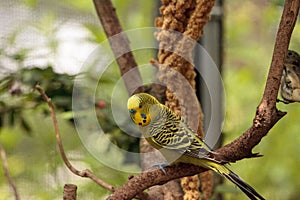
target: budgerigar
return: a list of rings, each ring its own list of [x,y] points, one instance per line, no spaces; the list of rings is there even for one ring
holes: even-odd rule
[[[166,106],[162,104],[154,97],[145,93],[139,93],[130,97],[128,101],[128,109],[132,120],[139,128],[141,132],[148,142],[155,148],[159,150],[170,164],[181,162],[184,163],[189,163],[209,169],[214,171],[225,177],[239,187],[250,199],[254,200],[258,199],[263,200],[264,198],[249,185],[245,182],[237,175],[226,167],[224,164],[214,160],[212,155],[214,153],[204,141],[192,130],[188,126],[183,120]]]

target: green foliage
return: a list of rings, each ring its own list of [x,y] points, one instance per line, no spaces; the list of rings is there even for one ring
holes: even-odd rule
[[[108,196],[109,192],[87,179],[80,178],[68,172],[59,155],[55,139],[53,127],[47,105],[33,88],[38,83],[43,87],[46,93],[52,100],[55,106],[65,151],[72,164],[79,169],[89,168],[99,177],[115,186],[119,186],[127,181],[128,173],[117,171],[106,166],[94,158],[84,148],[76,132],[73,122],[72,107],[72,94],[75,75],[63,74],[57,72],[58,67],[62,68],[65,66],[57,66],[57,62],[50,59],[42,64],[29,64],[33,60],[47,58],[48,54],[59,56],[57,51],[61,46],[61,42],[57,37],[61,28],[69,14],[76,13],[76,17],[82,15],[90,17],[95,11],[92,1],[52,1],[49,9],[46,1],[22,0],[31,13],[42,11],[42,15],[34,21],[26,20],[15,30],[1,38],[0,57],[0,68],[1,72],[0,81],[0,142],[7,151],[9,171],[23,199],[56,199],[61,198],[63,185],[67,183],[75,183],[78,187],[78,199],[103,199]],[[114,67],[109,67],[100,80],[92,72],[85,74],[93,85],[99,81],[96,96],[96,112],[100,125],[113,143],[125,150],[132,152],[138,152],[138,139],[123,133],[116,124],[111,112],[110,97],[116,83],[120,77],[119,71],[114,62]],[[133,12],[127,1],[117,1],[115,6],[120,8],[123,26],[129,28],[138,22],[138,26],[151,26],[152,17],[145,18],[137,12]],[[98,23],[82,20],[82,26],[88,33],[86,41],[99,44],[106,39],[103,31],[100,27],[97,17],[92,19]],[[124,168],[137,170],[136,161],[124,157],[107,148],[107,158],[115,157],[115,164]],[[42,47],[20,43],[20,35],[32,32],[42,35],[45,39]],[[0,181],[0,188],[1,198],[7,199],[12,198],[12,194],[8,187],[6,179],[1,176]],[[136,3],[135,9],[142,9],[151,14],[150,5],[154,4],[150,1],[145,1],[148,7],[140,2]],[[135,54],[141,57],[137,60],[142,63],[148,62],[149,52],[139,52]],[[66,15],[62,17],[58,10],[52,8],[63,8]],[[39,55],[35,53],[41,51],[47,51],[47,55]],[[131,24],[127,19],[128,15],[131,19]],[[125,118],[121,123],[128,123]],[[1,175],[4,169],[0,168]],[[124,105],[118,105],[121,109]]]
[[[15,126],[20,125],[24,130],[25,128],[27,134],[31,134],[31,128],[27,121],[27,116],[22,113],[28,109],[34,109],[42,102],[39,96],[34,91],[34,86],[37,84],[41,84],[45,89],[48,95],[54,99],[58,108],[64,110],[71,110],[71,99],[73,83],[72,81],[73,77],[67,74],[59,74],[53,71],[52,65],[35,66],[25,67],[24,63],[30,59],[30,55],[35,49],[24,47],[18,47],[17,40],[23,29],[17,29],[4,40],[2,42],[0,50],[0,70],[3,72],[0,77],[0,125],[4,127],[7,126]],[[48,22],[46,26],[50,25]]]
[[[72,100],[72,88],[73,90],[72,76],[65,74],[58,74],[54,72],[51,66],[46,67],[48,68],[43,69],[35,67],[30,69],[26,68],[22,68],[22,69],[13,73],[7,75],[0,80],[0,121],[3,126],[7,125],[12,126],[19,124],[29,133],[31,132],[31,128],[27,122],[27,116],[23,113],[28,109],[33,109],[37,107],[43,102],[38,94],[34,93],[34,86],[40,83],[47,93],[54,101],[58,109],[63,109],[61,110],[67,111],[71,110]]]

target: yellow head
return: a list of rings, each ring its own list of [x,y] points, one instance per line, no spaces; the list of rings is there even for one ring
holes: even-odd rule
[[[160,104],[158,100],[154,97],[148,94],[144,93],[139,93],[130,97],[128,100],[127,106],[130,114],[130,116],[135,124],[141,126],[146,126],[151,122],[150,109],[153,105],[158,105]]]

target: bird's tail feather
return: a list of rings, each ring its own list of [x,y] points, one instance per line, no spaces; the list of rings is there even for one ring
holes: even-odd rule
[[[216,172],[222,175],[226,178],[232,182],[237,186],[252,200],[257,200],[257,199],[261,200],[265,200],[257,191],[244,181],[236,174],[223,165],[215,162],[210,161],[212,162],[206,162],[207,166],[205,166]]]
[[[222,175],[239,187],[251,200],[257,200],[257,198],[261,200],[264,200],[264,198],[253,188],[248,184],[242,180],[239,176],[231,171],[227,174],[223,173]]]

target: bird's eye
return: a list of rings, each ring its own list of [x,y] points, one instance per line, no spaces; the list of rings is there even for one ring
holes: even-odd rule
[[[131,109],[128,111],[132,114],[135,114],[136,112],[136,110],[132,109]]]
[[[295,72],[297,70],[296,66],[293,66],[292,68]]]
[[[140,103],[139,108],[142,108],[142,105]]]

